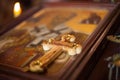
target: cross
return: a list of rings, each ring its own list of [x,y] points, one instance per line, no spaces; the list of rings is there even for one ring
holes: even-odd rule
[[[75,42],[75,36],[74,35],[66,34],[61,36],[61,40],[49,39],[48,41],[44,41],[42,44],[43,50],[47,51],[43,56],[35,60],[30,63],[30,68],[29,66],[30,71],[35,72],[40,72],[44,71],[45,68],[51,63],[61,54],[63,54],[61,53],[65,51],[70,55],[75,55],[80,53],[82,48],[81,45],[80,45],[76,43]]]

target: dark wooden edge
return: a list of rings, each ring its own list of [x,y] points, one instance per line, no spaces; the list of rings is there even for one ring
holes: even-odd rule
[[[75,76],[79,75],[77,74],[80,73],[83,68],[88,60],[89,60],[90,56],[89,57],[85,57],[85,56],[90,54],[89,50],[93,47],[91,46],[95,44],[94,43],[97,39],[98,38],[100,37],[100,33],[101,35],[104,29],[105,29],[107,25],[110,21],[108,21],[102,26],[104,26],[103,28],[99,27],[102,29],[97,28],[99,29],[95,31],[94,34],[93,34],[90,36],[92,37],[87,40],[85,45],[84,46],[83,52],[77,57],[76,62],[74,62],[74,64],[67,66],[65,71],[62,71],[61,75],[63,75],[57,78],[66,79],[70,76],[68,75],[72,75],[70,74],[74,73],[76,74],[70,77],[72,80],[74,77]],[[33,8],[33,9],[29,11],[23,15],[19,17],[14,21],[10,24],[6,25],[7,26],[9,27],[7,29],[2,31],[0,34],[1,35],[13,28],[18,24],[29,17],[36,12],[41,9],[45,7],[57,7],[61,6],[63,7],[67,6],[74,7],[79,7],[81,6],[85,7],[83,6],[91,7],[91,5],[95,6],[106,7],[111,9],[112,7],[115,8],[116,6],[112,4],[111,5],[109,4],[101,4],[85,3],[45,3],[47,4],[43,4],[43,5],[38,7],[38,6]],[[9,69],[9,67],[5,68],[3,67],[4,68],[3,70],[4,72],[14,74],[14,71],[11,69],[13,68]],[[19,75],[23,74],[22,72],[17,71],[15,74]],[[115,15],[113,14],[108,16],[111,16],[109,19],[112,19],[113,16],[111,15]],[[10,70],[10,73],[9,70],[8,72],[4,71],[4,69],[8,70],[7,69]],[[27,73],[23,73],[30,76],[31,76],[31,74],[29,75],[28,73],[26,74]],[[76,69],[77,71],[77,72],[73,70]],[[101,42],[96,43],[98,44]],[[99,32],[96,31],[100,30],[99,31]],[[98,46],[97,44],[96,48]],[[41,78],[41,76],[38,77]],[[83,59],[86,58],[88,59]],[[26,75],[21,75],[24,76]],[[81,66],[82,64],[82,68]],[[66,71],[68,72],[65,72]],[[63,73],[64,72],[66,73]]]
[[[111,10],[111,6],[112,7],[116,6],[116,4],[104,3],[91,2],[81,1],[72,1],[70,2],[61,2],[57,3],[59,2],[53,3],[47,3],[47,2],[44,4],[42,5],[45,7],[93,7],[94,6],[95,8],[95,6],[98,7],[102,8],[103,7],[109,8],[109,6]],[[91,5],[92,5],[92,6],[91,6]]]
[[[94,46],[94,43],[97,39],[98,37],[99,39],[100,35],[105,28],[106,28],[108,23],[109,23],[113,16],[112,15],[115,15],[113,14],[111,15],[111,12],[110,13],[106,18],[104,21],[103,19],[103,21],[99,26],[99,27],[91,36],[88,40],[87,42],[86,40],[86,45],[83,45],[84,48],[82,53],[80,53],[82,54],[78,56],[76,62],[72,62],[72,65],[70,62],[69,66],[66,67],[64,71],[61,72],[62,77],[61,75],[60,78],[60,79],[64,80],[68,79],[71,74],[72,72],[73,74],[73,70],[77,68],[74,67],[77,66],[80,61],[83,65],[81,66],[85,66],[85,63],[81,62],[81,61],[82,59],[83,61],[85,57],[89,51],[89,48],[90,50],[93,44]],[[72,4],[72,7],[91,7],[91,4],[94,4],[92,3],[70,3],[66,5],[66,3],[62,3],[62,8],[63,7],[68,6],[66,7],[71,7]],[[113,8],[114,6],[114,10],[116,6],[113,4],[104,4],[106,3],[102,4],[97,3],[92,6],[100,8],[104,7],[107,7],[109,9],[113,9],[112,6]],[[52,4],[43,5],[46,7],[50,7],[48,6],[53,7],[57,7],[55,6],[60,7],[61,7],[61,5],[58,3],[54,4],[53,2]],[[100,27],[102,23],[103,24],[104,24],[102,28]],[[111,16],[110,18],[110,20],[109,20],[109,16]],[[114,12],[113,10],[109,10],[111,11]],[[85,60],[87,63],[88,60]],[[71,80],[75,80],[73,79],[71,78]],[[89,59],[91,57],[87,58]],[[76,72],[75,75],[76,77]],[[107,18],[108,20],[106,20]],[[82,71],[82,68],[81,69]]]
[[[104,59],[106,58],[113,55],[117,52],[119,53],[118,46],[119,48],[120,44],[118,44],[111,42],[110,41],[106,39],[107,35],[115,34],[120,32],[120,23],[119,25],[120,21],[120,15],[119,15],[116,20],[109,32],[108,32],[106,36],[103,40],[98,49],[95,53],[94,57],[91,58],[91,60],[94,60],[96,61],[93,63],[94,62],[92,62],[88,64],[93,64],[94,66],[90,73],[90,75],[88,77],[89,80],[97,80],[95,79],[100,80],[104,80],[102,79],[107,80],[108,80],[108,70],[109,70],[107,66],[108,62]],[[95,56],[97,56],[97,60],[95,60],[95,58]],[[120,14],[120,9],[118,13]],[[99,57],[98,55],[100,55]],[[97,74],[98,73],[100,74]]]
[[[109,14],[110,17],[105,19],[107,19],[107,22],[104,22],[102,26],[103,26],[103,30],[102,28],[100,32],[100,29],[99,32],[96,36],[96,37],[95,36],[91,38],[97,38],[95,39],[93,39],[89,40],[88,44],[91,42],[93,42],[93,43],[87,52],[87,49],[86,51],[85,49],[86,53],[85,51],[86,54],[82,56],[84,56],[82,60],[81,61],[78,55],[78,57],[76,61],[77,62],[73,62],[76,64],[72,65],[72,67],[74,66],[75,69],[72,68],[72,70],[70,70],[70,72],[64,76],[63,80],[64,78],[64,80],[67,79],[72,80],[76,80],[78,76],[80,80],[80,76],[79,77],[80,73],[82,76],[83,73],[86,74],[84,73],[89,74],[86,72],[90,72],[89,71],[90,70],[94,68],[90,67],[88,66],[91,65],[86,63],[88,63],[92,56],[94,56],[94,52],[95,52],[102,41],[103,39],[106,35],[112,26],[114,22],[115,22],[117,18],[120,13],[120,11],[118,14],[117,11],[119,10],[120,6],[119,3],[116,7],[116,8],[113,12],[112,10],[112,14]],[[84,68],[87,68],[89,67],[89,70],[87,69],[88,71],[84,72],[82,72]],[[87,44],[85,48],[86,49],[88,48],[88,46]],[[81,80],[82,80],[86,79],[85,78],[85,75],[84,78],[85,79],[81,78]],[[96,64],[95,62],[94,65]],[[85,66],[87,65],[88,67]],[[98,31],[97,29],[96,31]],[[93,41],[94,40],[96,41]],[[84,51],[83,52],[84,54]]]

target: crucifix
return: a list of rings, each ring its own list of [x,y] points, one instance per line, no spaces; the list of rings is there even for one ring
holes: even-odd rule
[[[47,41],[43,41],[42,45],[43,49],[46,53],[41,57],[31,62],[29,66],[29,70],[32,72],[40,72],[44,71],[45,68],[51,63],[60,55],[65,51],[66,52],[70,55],[75,55],[81,53],[82,47],[80,44],[75,43],[75,37],[74,35],[66,34],[64,35],[62,35],[60,40],[50,39]]]

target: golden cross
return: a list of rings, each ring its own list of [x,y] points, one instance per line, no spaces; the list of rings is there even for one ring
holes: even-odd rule
[[[61,38],[61,40],[49,39],[48,41],[44,41],[42,44],[43,48],[43,50],[47,51],[43,56],[35,60],[30,63],[30,69],[29,67],[30,71],[35,72],[39,72],[44,71],[45,68],[59,56],[63,51],[68,51],[66,52],[70,55],[75,55],[80,53],[82,48],[81,45],[80,45],[76,43],[75,42],[75,37],[72,35],[66,34],[68,35],[63,35]]]

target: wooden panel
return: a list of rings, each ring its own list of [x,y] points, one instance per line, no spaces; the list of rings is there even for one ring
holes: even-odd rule
[[[73,80],[77,78],[79,74],[82,74],[82,70],[83,70],[87,63],[93,55],[99,45],[107,33],[110,29],[112,24],[113,24],[117,17],[117,14],[115,17],[115,15],[118,10],[118,5],[108,4],[102,4],[82,3],[47,3],[43,5],[41,10],[41,6],[37,7],[20,17],[12,24],[5,26],[9,28],[8,29],[1,32],[2,36],[1,34],[0,41],[0,70],[10,75],[10,74],[18,76],[22,78],[22,77],[40,79],[55,79],[64,80],[69,79]],[[44,51],[42,47],[43,41],[51,38],[55,38],[55,41],[60,41],[62,36],[66,34],[68,34],[73,35],[76,39],[74,43],[82,46],[82,52],[79,54],[73,56],[69,55],[67,51],[63,52],[64,51],[63,47],[60,56],[57,54],[58,55],[57,59],[53,60],[54,58],[55,57],[51,58],[51,56],[46,56],[47,53],[56,57],[55,55],[49,53],[49,51]],[[35,60],[35,62],[37,58],[41,60],[49,62],[44,65],[46,70],[42,73],[30,72],[31,68],[30,67],[32,63],[31,62]],[[74,44],[71,42],[68,43],[65,39],[65,42],[59,43],[60,45],[67,42],[67,44],[71,43]],[[59,52],[59,48],[61,51],[61,46],[57,46]],[[56,51],[58,50],[55,47]],[[45,57],[49,57],[48,59]],[[66,48],[65,45],[64,48]],[[29,13],[32,12],[31,14]],[[50,62],[51,64],[48,63]]]

